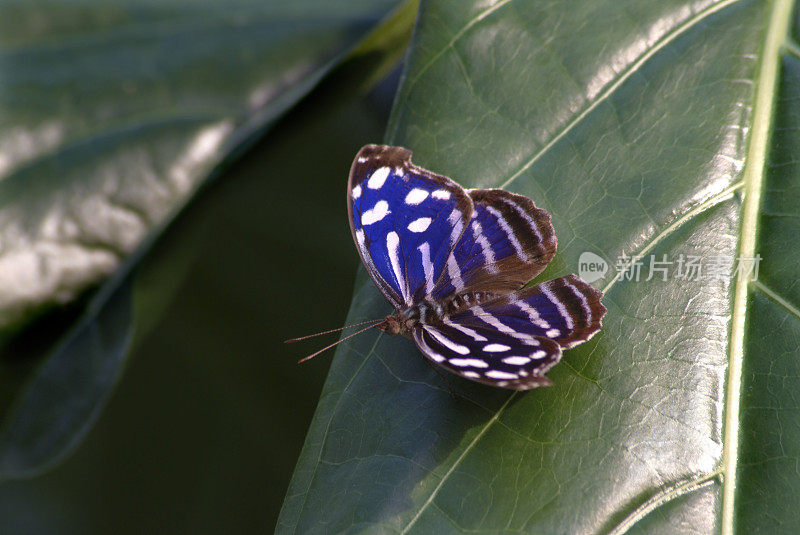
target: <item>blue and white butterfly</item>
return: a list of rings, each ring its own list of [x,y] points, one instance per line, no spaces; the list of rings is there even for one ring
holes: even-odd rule
[[[602,294],[573,274],[527,288],[522,287],[545,269],[555,254],[557,242],[549,214],[526,197],[498,189],[465,189],[450,179],[411,164],[411,151],[400,147],[368,145],[360,150],[350,170],[347,199],[351,230],[360,255],[372,279],[397,311],[375,326],[388,333],[410,336],[426,358],[458,375],[484,384],[520,390],[553,384],[544,374],[561,359],[562,350],[586,341],[599,331],[603,314]]]

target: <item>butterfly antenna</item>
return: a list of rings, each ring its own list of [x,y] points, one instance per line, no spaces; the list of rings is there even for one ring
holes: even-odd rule
[[[300,341],[314,337],[339,331],[352,327],[360,326],[369,323],[374,323],[376,324],[383,320],[383,318],[379,319],[374,319],[333,329],[320,332],[296,338],[285,340],[284,343],[292,343]]]
[[[348,339],[361,333],[374,327],[376,325],[370,325],[368,326],[348,335],[333,343],[305,357],[298,361],[298,364],[302,363],[318,355],[331,348]]]

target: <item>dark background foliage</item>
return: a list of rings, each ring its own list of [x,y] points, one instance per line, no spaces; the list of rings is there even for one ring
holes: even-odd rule
[[[352,157],[364,142],[381,140],[400,72],[396,68],[376,86],[368,83],[376,64],[368,58],[352,61],[337,69],[198,195],[161,236],[139,266],[134,293],[142,311],[136,337],[119,384],[83,443],[61,464],[39,476],[0,483],[0,533],[80,533],[269,532],[273,528],[333,354],[297,366],[296,360],[336,335],[305,345],[285,346],[284,339],[341,325],[349,305],[357,260],[344,210],[344,183]],[[69,306],[50,311],[4,345],[3,377],[26,377],[37,363],[24,356],[45,350],[81,313],[87,298]]]
[[[148,334],[135,345],[122,379],[100,419],[75,454],[44,476],[0,485],[0,532],[102,533],[270,531],[274,525],[325,376],[331,353],[299,367],[295,361],[316,344],[287,346],[281,341],[291,336],[341,325],[347,312],[357,262],[344,209],[343,181],[352,157],[364,141],[381,139],[397,80],[397,71],[369,94],[360,93],[357,78],[333,76],[276,125],[274,129],[196,199],[163,236],[145,262],[138,292],[172,296]],[[177,281],[168,271],[173,266],[189,265]]]

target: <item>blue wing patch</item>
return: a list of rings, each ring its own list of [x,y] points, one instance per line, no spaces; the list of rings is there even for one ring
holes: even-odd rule
[[[435,281],[443,269],[472,212],[472,203],[464,190],[448,178],[431,173],[410,163],[411,152],[405,149],[392,147],[366,146],[358,154],[351,170],[348,188],[348,206],[353,235],[363,261],[385,294],[396,307],[410,306],[422,296],[431,292]]]

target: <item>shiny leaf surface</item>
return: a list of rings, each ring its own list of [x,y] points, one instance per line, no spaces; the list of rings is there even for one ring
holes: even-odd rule
[[[372,333],[341,345],[283,507],[279,532],[364,531],[406,532],[665,533],[751,532],[763,522],[791,533],[798,529],[795,503],[800,490],[791,443],[799,422],[792,392],[798,352],[796,262],[797,171],[796,50],[788,34],[793,2],[710,1],[548,3],[529,1],[423,1],[405,74],[386,139],[414,150],[414,162],[445,174],[470,187],[502,187],[527,195],[552,214],[560,252],[541,280],[578,271],[580,254],[589,251],[607,260],[609,271],[594,284],[603,290],[608,311],[601,334],[570,352],[549,375],[555,387],[512,395],[450,378],[459,395],[455,401],[409,341]],[[356,322],[391,312],[362,270],[348,322]],[[758,253],[763,258],[757,282],[745,273]],[[768,465],[779,486],[759,471]],[[626,270],[625,257],[639,258]]]
[[[0,328],[10,328],[43,309],[68,301],[112,272],[149,232],[165,222],[188,198],[221,160],[300,98],[395,5],[391,0],[328,3],[307,0],[299,2],[215,2],[192,5],[181,2],[63,2],[47,7],[27,2],[7,2],[0,9],[0,71],[3,75],[0,96],[0,240],[0,282],[5,290],[0,305]]]
[[[118,377],[135,326],[129,288],[138,263],[165,226],[195,193],[197,188],[305,94],[336,65],[398,4],[393,0],[357,0],[335,3],[306,0],[299,2],[106,2],[4,3],[0,8],[0,284],[0,382],[4,404],[0,410],[0,477],[20,477],[49,466],[75,445],[91,424]],[[46,312],[72,300],[103,282],[74,320],[62,326],[63,336],[34,353],[27,342],[41,334],[18,331]],[[401,27],[391,43],[374,43],[365,50],[380,59],[396,56],[403,32]],[[33,370],[19,374],[20,361]],[[47,355],[35,364],[36,352]]]

